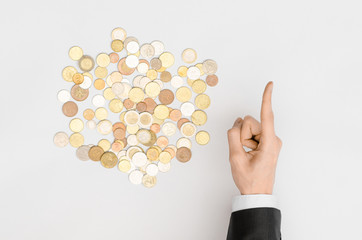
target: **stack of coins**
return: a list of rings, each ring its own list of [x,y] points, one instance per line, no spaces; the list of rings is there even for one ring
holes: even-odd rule
[[[61,108],[64,115],[70,118],[69,127],[71,134],[61,131],[55,134],[54,139],[55,146],[64,147],[69,144],[76,149],[76,156],[83,161],[89,160],[100,163],[104,168],[113,168],[117,166],[120,171],[128,174],[129,181],[134,184],[142,184],[146,187],[151,188],[156,184],[158,171],[164,173],[170,170],[172,159],[176,158],[180,162],[184,163],[189,161],[192,155],[191,148],[193,138],[199,145],[206,145],[210,139],[210,135],[206,130],[197,130],[207,122],[207,115],[205,111],[210,105],[210,97],[205,94],[208,87],[215,87],[218,83],[218,78],[215,74],[217,70],[217,65],[215,61],[210,59],[197,63],[197,52],[189,47],[182,52],[181,57],[184,63],[178,67],[176,73],[171,73],[170,69],[175,63],[175,56],[170,52],[165,50],[164,44],[157,40],[150,43],[141,44],[137,38],[128,35],[124,28],[115,28],[111,34],[110,53],[100,53],[94,58],[84,53],[82,48],[74,46],[69,49],[69,58],[76,62],[75,66],[68,66],[63,69],[62,76],[65,81],[70,83],[69,89],[63,89],[58,92],[57,98],[63,104]],[[96,145],[86,144],[82,133],[84,126],[91,130],[95,130],[102,136]],[[77,103],[84,101],[90,97],[90,90],[95,93],[91,98],[92,105],[82,110]],[[168,140],[178,133],[182,135],[173,146]],[[116,114],[120,120],[114,122],[110,121],[109,114]],[[118,69],[111,73],[111,69]]]

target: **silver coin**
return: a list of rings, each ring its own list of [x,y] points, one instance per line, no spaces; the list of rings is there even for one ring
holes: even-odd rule
[[[103,96],[98,94],[99,95],[95,95],[92,99],[92,102],[95,107],[100,107],[104,106],[106,101],[104,97]]]
[[[183,86],[184,82],[184,80],[182,79],[183,78],[177,75],[176,75],[174,76],[173,76],[171,80],[171,84],[173,88],[177,89],[182,86]]]
[[[195,67],[190,67],[187,71],[187,77],[192,80],[196,80],[200,78],[201,74],[201,72],[199,68],[194,66]]]
[[[86,124],[89,129],[95,129],[96,127],[96,122],[93,120],[89,120],[89,122],[88,120]]]
[[[132,161],[135,165],[137,167],[141,167],[146,165],[148,159],[147,158],[146,154],[142,152],[136,152],[132,157]]]
[[[89,145],[83,145],[78,148],[77,148],[76,152],[76,156],[79,157],[77,158],[83,161],[86,161],[90,159],[88,155],[88,154],[90,147]]]
[[[152,58],[155,54],[155,48],[150,44],[143,44],[140,49],[140,53],[142,57],[147,58]]]
[[[142,183],[143,173],[141,171],[137,170],[133,170],[133,171],[129,173],[129,181],[134,184],[140,184]]]
[[[130,134],[129,136],[128,134],[127,140],[127,144],[131,146],[135,146],[139,144],[139,142],[136,135],[134,134]]]
[[[102,134],[105,135],[106,135],[112,132],[112,123],[108,120],[104,120],[100,121],[97,125],[97,131]]]
[[[69,139],[68,135],[64,132],[57,132],[54,137],[53,140],[55,145],[59,147],[64,147],[69,143]]]
[[[127,37],[124,41],[124,47],[126,48],[129,43],[133,41],[134,42],[139,43],[137,38],[133,37],[134,36],[131,36]]]
[[[115,83],[114,82],[111,88],[113,92],[116,96],[119,96],[124,92],[125,88],[123,83],[119,82]]]
[[[140,82],[140,80],[145,76],[141,75],[137,75],[139,76],[134,77],[133,82],[132,82],[134,87],[141,87]]]
[[[128,55],[130,56],[127,56],[125,61],[126,65],[130,68],[134,68],[137,67],[138,63],[139,65],[139,60],[137,56],[133,55]]]
[[[86,76],[84,76],[83,84],[82,82],[79,86],[83,89],[89,89],[91,87],[92,83],[92,81],[90,77]]]
[[[154,48],[155,52],[154,54],[155,56],[159,55],[164,52],[164,48],[165,48],[163,43],[160,41],[156,40],[156,41],[151,42],[151,44]]]
[[[139,46],[138,42],[134,41],[130,41],[126,46],[126,49],[129,53],[134,54],[138,52],[139,50]]]
[[[213,60],[209,60],[211,59],[204,61],[202,66],[202,70],[203,70],[205,74],[210,75],[215,74],[217,70],[218,67],[216,62]]]
[[[158,165],[157,165],[153,163],[149,164],[148,164],[145,169],[147,174],[151,176],[156,176],[159,170]]]
[[[158,167],[159,171],[164,173],[169,171],[171,167],[171,166],[170,162],[165,164],[161,162],[158,162]]]
[[[195,125],[194,124],[190,122],[187,122],[182,125],[180,130],[182,135],[185,137],[193,137],[195,134],[197,129]]]
[[[163,124],[161,130],[164,134],[164,135],[169,137],[174,135],[176,133],[177,129],[177,127],[175,123],[171,122],[167,122]]]
[[[142,62],[137,65],[137,70],[139,73],[146,74],[149,69],[149,67],[147,63]]]
[[[186,49],[185,49],[182,54],[182,58],[185,63],[191,63],[195,62],[197,58],[197,54],[195,50],[190,48]]]
[[[57,95],[58,100],[63,103],[68,102],[71,97],[70,92],[68,90],[64,89],[62,90],[60,90]]]
[[[195,110],[195,106],[190,102],[186,102],[182,104],[180,108],[181,111],[184,116],[191,116],[192,114]]]
[[[185,137],[183,137],[179,139],[178,140],[176,144],[177,148],[186,147],[190,149],[191,149],[192,145],[192,144],[191,140]]]

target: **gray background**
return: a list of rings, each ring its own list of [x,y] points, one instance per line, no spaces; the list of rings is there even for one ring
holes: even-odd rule
[[[0,47],[1,88],[0,101],[1,106],[0,231],[0,239],[224,239],[227,231],[232,197],[237,194],[230,174],[226,133],[236,117],[249,114],[259,118],[262,91],[268,80],[275,80],[273,101],[277,133],[284,143],[279,162],[275,190],[283,214],[282,229],[284,239],[355,239],[362,235],[359,217],[361,213],[361,146],[362,26],[361,4],[357,1],[223,1],[7,1],[0,9],[1,42]],[[64,66],[73,64],[66,54],[70,46],[78,45],[93,57],[100,52],[110,52],[110,31],[120,25],[143,43],[158,40],[164,41],[167,49],[175,54],[179,63],[181,51],[188,46],[197,49],[200,61],[211,57],[218,62],[220,85],[206,91],[212,98],[212,104],[208,111],[209,120],[205,128],[211,133],[212,141],[205,148],[194,144],[192,161],[186,164],[174,162],[169,173],[159,175],[157,186],[152,190],[130,184],[126,175],[115,169],[107,170],[92,162],[82,162],[76,159],[73,148],[58,149],[52,143],[54,132],[67,129],[67,120],[60,112],[61,105],[56,98],[57,90],[70,87],[60,76]]]

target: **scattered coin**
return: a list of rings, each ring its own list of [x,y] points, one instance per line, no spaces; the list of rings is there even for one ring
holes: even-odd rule
[[[75,68],[71,66],[67,66],[69,67],[65,67],[62,72],[62,76],[64,80],[68,82],[72,82],[73,80],[73,75],[77,73],[77,72],[76,68]]]
[[[89,158],[94,161],[100,161],[101,159],[102,154],[103,156],[104,151],[102,147],[98,146],[92,146],[89,151],[88,154]]]
[[[200,131],[196,134],[195,138],[197,143],[201,145],[205,145],[209,142],[210,138],[209,134],[207,133],[209,132],[204,131]]]
[[[183,138],[179,138],[176,144],[177,148],[186,147],[190,149],[191,149],[192,145],[191,140],[185,137],[181,137]]]
[[[71,120],[69,124],[69,128],[74,132],[79,132],[83,130],[84,126],[84,124],[82,120],[78,118],[75,118]]]
[[[131,183],[136,184],[141,184],[142,182],[143,174],[142,172],[138,170],[136,170],[132,171],[129,175],[129,179]]]
[[[83,56],[83,52],[82,48],[81,48],[77,46],[74,46],[70,48],[68,53],[70,58],[73,60],[77,61]]]
[[[79,133],[74,133],[70,136],[69,141],[71,145],[72,146],[76,148],[81,147],[79,146],[83,145],[84,141],[84,136]]]
[[[124,159],[124,160],[119,161],[118,165],[118,169],[122,172],[126,173],[129,172],[130,168],[131,170],[131,165],[130,161]]]
[[[76,151],[76,155],[78,158],[79,159],[83,161],[86,161],[90,159],[88,155],[89,149],[90,151],[90,146],[88,145],[83,145],[79,147],[78,148]]]
[[[71,92],[70,93],[73,99],[77,101],[83,101],[88,98],[89,94],[89,90],[88,89],[84,89],[79,86],[81,85],[75,85],[71,88]]]
[[[64,147],[69,143],[69,139],[67,134],[64,132],[60,132],[56,133],[53,139],[55,145],[59,147]]]
[[[67,102],[67,100],[68,102],[71,96],[68,90],[62,89],[64,90],[60,90],[57,95],[58,100],[63,103]]]
[[[202,68],[205,74],[210,75],[212,75],[216,73],[217,69],[217,63],[213,60],[207,60],[203,62]]]
[[[179,161],[184,163],[189,161],[191,158],[191,150],[189,148],[185,147],[182,147],[177,149],[176,156],[177,160],[179,160]]]
[[[70,117],[72,117],[76,115],[78,111],[78,107],[77,104],[71,101],[67,101],[69,102],[64,103],[62,107],[62,110],[65,116]]]
[[[195,62],[197,58],[197,54],[195,50],[190,48],[186,49],[185,49],[182,54],[182,58],[185,63],[191,63]]]
[[[210,105],[210,97],[208,95],[204,94],[199,94],[201,95],[197,95],[195,99],[195,103],[196,107],[203,110],[207,109]]]
[[[169,171],[171,167],[171,166],[170,162],[165,164],[161,162],[158,162],[158,165],[159,171],[164,173]]]
[[[145,187],[149,188],[154,187],[157,181],[157,180],[155,176],[151,176],[147,174],[145,174],[142,179],[142,182]]]
[[[102,154],[101,159],[101,164],[106,168],[111,168],[115,167],[118,161],[118,159],[116,155],[112,152],[106,152]]]
[[[92,58],[89,56],[86,55],[82,57],[79,60],[79,68],[83,71],[87,72],[91,71],[94,67],[94,62],[93,58]]]
[[[105,151],[108,151],[111,147],[111,142],[110,144],[109,140],[105,139],[101,139],[98,143],[98,146],[102,148],[104,152]]]

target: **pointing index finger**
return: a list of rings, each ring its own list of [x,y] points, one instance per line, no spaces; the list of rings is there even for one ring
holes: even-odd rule
[[[262,135],[266,136],[266,137],[275,135],[274,128],[274,115],[273,115],[271,99],[272,97],[273,83],[271,80],[266,86],[264,92],[262,101],[261,112],[261,119]]]

